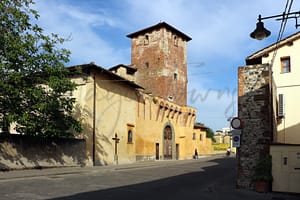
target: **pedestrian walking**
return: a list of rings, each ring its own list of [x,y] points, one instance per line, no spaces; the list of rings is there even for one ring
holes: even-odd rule
[[[198,159],[198,153],[196,148],[195,151],[194,158],[197,159]]]
[[[228,147],[226,152],[226,156],[229,157],[231,152],[231,148],[229,147]]]

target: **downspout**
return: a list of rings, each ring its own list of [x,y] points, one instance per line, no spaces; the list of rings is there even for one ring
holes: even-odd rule
[[[269,118],[270,122],[270,131],[271,129],[270,138],[270,143],[273,143],[274,141],[274,133],[275,135],[274,130],[275,132],[274,123],[274,106],[273,102],[274,98],[273,97],[274,94],[273,85],[274,87],[273,82],[273,65],[269,66],[269,78],[270,84],[269,82],[270,87],[269,85],[270,88],[269,93],[270,91],[269,97],[270,97],[269,101],[270,101],[269,105],[271,105],[270,110],[270,120]],[[270,144],[269,146],[269,152],[270,150]],[[277,130],[277,127],[276,128]]]
[[[95,138],[96,134],[96,76],[94,71],[93,80],[94,78],[93,94],[93,127],[92,144],[92,152],[93,166],[97,165],[95,163],[95,158],[96,148],[95,144],[96,136]]]

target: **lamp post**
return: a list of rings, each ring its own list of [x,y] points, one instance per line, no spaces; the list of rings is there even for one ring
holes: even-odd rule
[[[299,23],[298,25],[298,19],[300,16],[300,11],[296,11],[298,12],[293,12],[285,13],[277,15],[269,16],[265,17],[261,17],[261,15],[258,16],[258,21],[256,25],[256,29],[250,34],[250,37],[254,39],[261,40],[267,37],[272,33],[264,27],[264,22],[263,24],[262,20],[273,18],[276,18],[276,20],[282,21],[282,20],[294,18],[296,23],[295,22],[295,26],[297,29],[300,25]]]

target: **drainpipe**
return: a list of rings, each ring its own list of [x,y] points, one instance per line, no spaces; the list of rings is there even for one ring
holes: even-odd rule
[[[93,77],[94,81],[93,92],[93,127],[92,144],[92,152],[93,166],[95,166],[95,158],[96,148],[95,144],[96,140],[95,142],[96,136],[95,138],[96,134],[96,76],[94,71],[94,75]]]

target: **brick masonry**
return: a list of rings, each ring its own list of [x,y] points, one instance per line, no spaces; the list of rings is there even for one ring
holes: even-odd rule
[[[238,188],[250,189],[254,189],[254,183],[253,179],[256,162],[261,154],[267,154],[269,151],[269,146],[272,139],[272,107],[270,102],[272,101],[270,93],[270,79],[269,64],[261,64],[259,65],[250,65],[238,68],[238,117],[242,120],[243,124],[241,138],[241,146],[238,151],[238,175],[237,184]]]
[[[186,40],[182,38],[166,28],[162,27],[159,29],[150,31],[132,38],[132,45],[131,64],[138,69],[136,79],[137,83],[143,86],[146,90],[154,95],[170,100],[180,105],[186,105],[187,101],[187,75],[186,52]]]

